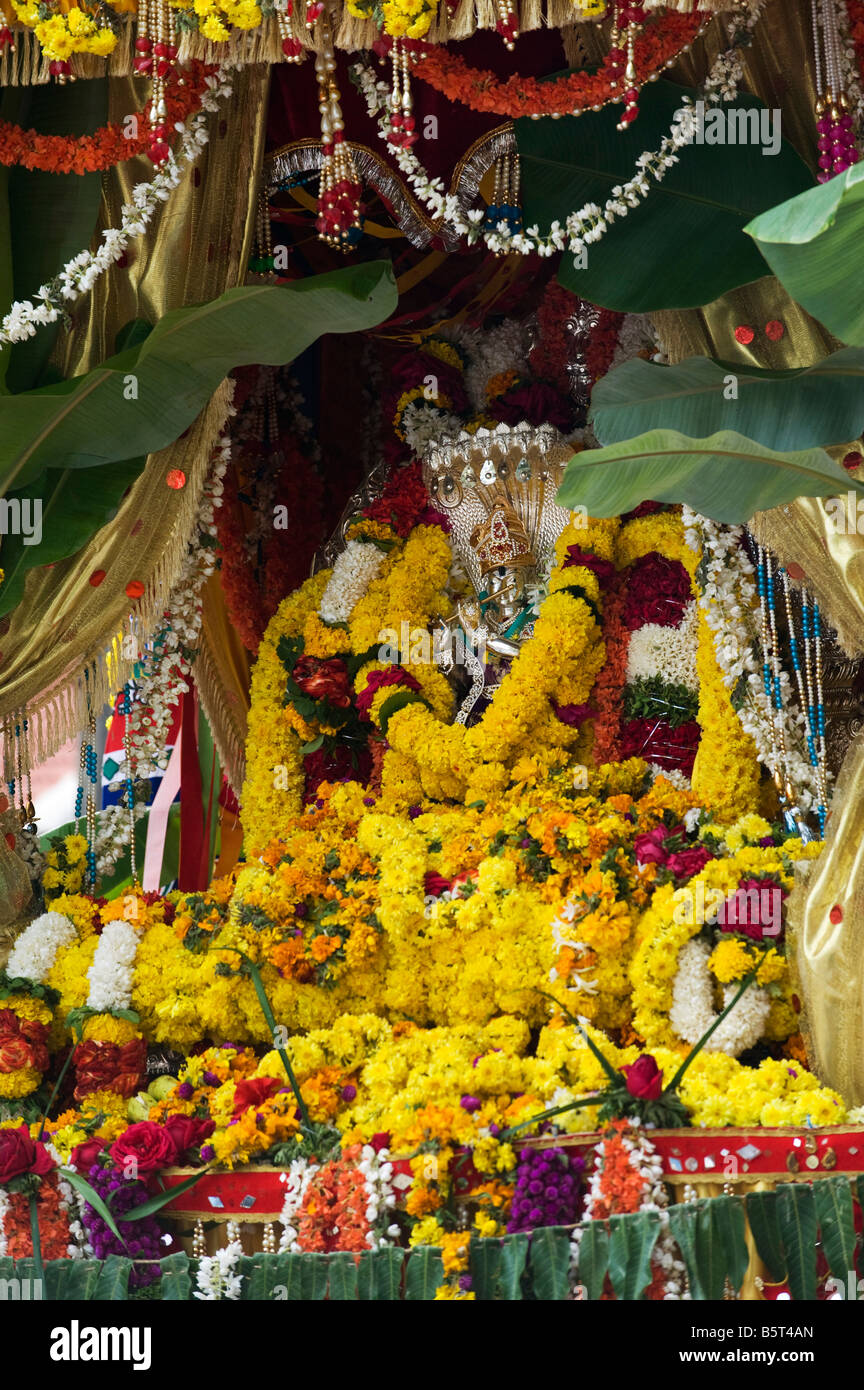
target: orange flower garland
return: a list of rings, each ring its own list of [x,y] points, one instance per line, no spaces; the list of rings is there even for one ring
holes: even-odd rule
[[[619,573],[614,577],[604,595],[603,626],[603,639],[606,651],[606,661],[598,675],[589,701],[596,711],[594,722],[593,758],[598,765],[619,760],[619,735],[622,713],[622,696],[626,682],[627,662],[630,634],[622,621],[626,598],[626,577]]]
[[[566,115],[623,101],[625,82],[608,56],[597,73],[574,72],[552,82],[515,75],[502,82],[494,71],[470,68],[461,57],[440,45],[431,48],[421,47],[413,69],[417,76],[444,96],[480,112],[513,119],[557,113]],[[635,86],[643,85],[651,75],[672,64],[689,49],[707,23],[705,14],[663,13],[648,24],[636,42],[634,56],[636,73]]]
[[[77,136],[45,135],[31,129],[27,130],[8,122],[0,121],[0,164],[51,173],[86,173],[101,172],[135,156],[147,153],[151,142],[149,121],[143,109],[136,114],[138,134],[132,138],[127,135],[130,117],[104,126],[91,135]],[[199,62],[193,62],[184,72],[185,86],[166,88],[167,125],[170,129],[178,122],[183,122],[197,109],[206,86],[205,78],[216,69]]]

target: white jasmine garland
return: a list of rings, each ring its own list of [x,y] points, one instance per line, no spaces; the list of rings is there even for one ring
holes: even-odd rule
[[[371,68],[359,63],[351,70],[366,101],[369,115],[378,121],[379,133],[415,195],[425,206],[433,219],[442,218],[453,232],[472,245],[482,240],[488,249],[497,254],[537,254],[546,258],[561,250],[579,256],[589,245],[600,240],[616,218],[626,216],[629,209],[637,207],[650,191],[649,175],[658,183],[678,161],[677,150],[692,143],[698,129],[697,114],[687,98],[674,118],[669,132],[655,153],[645,152],[638,159],[636,172],[630,180],[612,189],[612,196],[602,207],[590,202],[568,216],[563,225],[557,220],[553,221],[548,236],[541,236],[538,226],[515,232],[504,220],[492,228],[485,225],[483,210],[473,209],[464,214],[458,198],[446,192],[441,178],[430,178],[413,149],[389,146],[391,88],[386,82],[378,82]]]
[[[243,1252],[240,1242],[235,1240],[219,1250],[212,1256],[205,1256],[199,1262],[196,1280],[195,1298],[202,1301],[236,1301],[240,1299],[242,1287],[242,1276],[235,1272],[237,1261]]]
[[[87,973],[87,977],[90,983],[87,1001],[88,1006],[100,1012],[108,1012],[129,1009],[131,1005],[134,968],[139,939],[137,930],[130,921],[116,920],[106,924],[99,939],[92,963]]]
[[[785,768],[773,744],[774,711],[764,689],[760,652],[758,605],[753,566],[743,546],[743,528],[720,525],[696,513],[686,505],[681,509],[686,542],[702,559],[699,604],[713,635],[715,654],[724,684],[730,692],[737,690],[744,699],[736,713],[743,730],[753,739],[759,759],[776,778],[789,775],[803,813],[811,810],[820,802],[816,771],[805,754],[806,740],[804,715],[795,702],[788,674],[781,672],[782,711],[786,749]]]
[[[698,608],[695,599],[685,607],[679,627],[669,627],[654,623],[648,623],[632,632],[628,647],[626,680],[628,684],[640,678],[660,677],[665,683],[680,685],[695,693],[699,690],[697,670],[698,636]]]
[[[94,254],[86,249],[70,259],[54,280],[41,285],[35,293],[35,300],[15,301],[0,324],[0,344],[20,342],[34,336],[39,326],[55,322],[66,314],[66,306],[90,290],[100,276],[122,257],[130,242],[143,234],[160,206],[180,183],[185,167],[193,162],[208,141],[207,115],[218,111],[219,102],[231,95],[231,64],[226,63],[206,79],[207,88],[202,96],[200,109],[185,124],[177,122],[175,129],[180,135],[179,144],[149,182],[137,184],[132,190],[131,201],[122,207],[120,227],[103,230],[103,243]]]
[[[673,1002],[669,1016],[670,1024],[681,1039],[695,1045],[717,1018],[718,1012],[714,1007],[714,982],[707,965],[713,950],[707,942],[694,938],[686,943],[679,953],[678,967],[673,986]],[[771,1005],[771,999],[765,990],[751,984],[735,1007],[714,1032],[705,1045],[706,1051],[723,1052],[735,1058],[755,1045],[763,1034]],[[740,987],[740,981],[725,986],[723,993],[723,1008],[729,1004]]]
[[[376,545],[351,538],[335,560],[332,574],[322,595],[317,613],[326,624],[346,623],[356,605],[363,597],[380,570],[385,558],[384,552]]]
[[[52,1142],[45,1140],[45,1147],[57,1165],[56,1174],[61,1207],[69,1224],[70,1242],[67,1248],[67,1256],[71,1259],[81,1259],[92,1255],[92,1247],[89,1243],[81,1219],[81,1213],[84,1203],[83,1195],[79,1194],[63,1175],[61,1155]]]
[[[406,1174],[395,1174],[389,1152],[385,1147],[378,1152],[371,1144],[362,1146],[357,1166],[364,1182],[365,1216],[370,1228],[366,1235],[366,1244],[373,1249],[394,1244],[400,1238],[400,1228],[390,1217],[397,1204],[397,1191],[411,1186],[413,1178]],[[283,1229],[278,1248],[280,1252],[296,1252],[302,1249],[299,1243],[296,1221],[311,1183],[322,1166],[307,1159],[295,1159],[280,1179],[285,1185],[285,1195],[279,1219]]]
[[[279,1252],[299,1251],[298,1232],[295,1222],[312,1179],[319,1170],[320,1165],[302,1158],[293,1160],[286,1173],[282,1174],[280,1179],[285,1185],[285,1194],[279,1219],[283,1229],[278,1248]]]
[[[369,116],[377,121],[379,134],[418,200],[423,203],[433,220],[443,219],[452,232],[473,244],[481,240],[495,254],[537,254],[546,258],[561,250],[577,256],[601,239],[613,222],[641,204],[651,191],[651,179],[658,184],[678,161],[678,151],[692,143],[700,128],[697,113],[686,96],[667,134],[656,152],[646,151],[638,157],[632,178],[612,189],[612,195],[602,207],[590,201],[567,216],[563,225],[557,220],[552,222],[548,236],[541,236],[537,225],[515,233],[505,220],[490,228],[485,223],[485,211],[477,208],[464,213],[458,197],[447,192],[441,179],[430,177],[413,149],[389,145],[392,92],[388,83],[378,81],[372,68],[361,62],[350,71],[366,101]],[[730,47],[719,55],[703,84],[706,104],[733,101],[743,73],[737,48],[743,34],[753,31],[767,0],[746,0],[746,4],[731,19],[728,31]]]
[[[391,1245],[400,1237],[400,1227],[389,1218],[397,1203],[396,1189],[410,1186],[413,1180],[409,1175],[395,1175],[389,1152],[385,1147],[377,1151],[369,1144],[363,1146],[357,1166],[364,1179],[366,1202],[365,1216],[371,1227],[365,1238],[371,1249]]]
[[[49,911],[34,919],[15,942],[7,961],[5,969],[10,979],[22,978],[43,984],[52,968],[59,949],[77,940],[77,932],[71,920],[62,914]]]

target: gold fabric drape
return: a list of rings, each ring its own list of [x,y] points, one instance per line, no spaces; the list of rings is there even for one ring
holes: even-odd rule
[[[245,750],[249,696],[251,657],[243,645],[227,611],[218,573],[213,573],[206,586],[203,597],[202,630],[199,654],[194,667],[194,675],[200,698],[211,726],[223,769],[232,788],[238,797],[245,775]]]
[[[835,791],[823,854],[811,866],[807,882],[795,888],[788,904],[793,967],[805,1006],[802,1025],[810,1062],[822,1080],[840,1091],[849,1106],[864,1104],[864,734],[859,734],[850,746]]]
[[[232,386],[225,382],[182,440],[149,458],[146,467],[121,504],[115,517],[75,556],[28,574],[23,600],[11,614],[0,667],[0,720],[25,709],[29,718],[30,753],[35,764],[45,760],[87,724],[84,670],[94,710],[98,710],[133,672],[134,656],[122,654],[121,636],[129,633],[129,614],[134,614],[136,635],[142,642],[154,628],[182,565],[208,473],[213,448],[228,415]],[[165,486],[168,469],[181,468],[187,479],[180,491]],[[145,586],[140,599],[131,601],[125,587],[134,580]],[[103,581],[95,586],[90,579],[103,570]]]
[[[804,1022],[810,1060],[822,1081],[838,1090],[849,1105],[864,1103],[864,737],[860,736],[849,748],[834,795],[825,851],[789,899],[789,943],[805,1009]],[[773,369],[808,367],[838,348],[837,340],[793,302],[774,277],[765,277],[697,310],[667,312],[654,315],[657,330],[672,363],[697,354]],[[864,653],[864,543],[856,531],[844,535],[835,528],[823,501],[803,498],[789,506],[758,514],[751,526],[758,539],[775,552],[783,563],[797,564],[850,657]],[[767,8],[753,45],[744,58],[747,87],[772,107],[782,107],[784,135],[812,165],[816,145],[808,4],[776,0]],[[737,342],[733,331],[745,324],[755,333],[750,344]],[[782,336],[772,340],[764,329],[773,320],[784,326]],[[694,75],[681,63],[674,74],[687,81]],[[706,39],[714,44],[716,25]]]
[[[47,758],[86,723],[83,671],[89,669],[91,697],[96,708],[132,672],[116,640],[132,613],[140,639],[149,635],[185,555],[213,446],[229,414],[230,388],[226,382],[183,439],[151,457],[116,516],[79,555],[29,574],[23,599],[3,637],[0,670],[0,719],[25,708],[31,716],[31,754],[36,761]],[[154,324],[172,308],[204,302],[243,282],[254,233],[257,184],[264,144],[268,69],[252,66],[235,74],[232,96],[209,121],[210,140],[143,237],[130,245],[127,265],[112,267],[73,311],[72,328],[58,340],[52,360],[65,377],[84,373],[114,352],[118,330],[135,318]],[[103,228],[116,225],[135,185],[152,177],[150,161],[137,157],[105,173],[97,243]],[[110,119],[118,120],[143,106],[148,86],[137,79],[118,77],[110,81]],[[186,473],[187,484],[179,493],[165,486],[165,474],[173,467]],[[133,602],[125,595],[125,585],[136,578],[146,586],[143,597]],[[235,732],[223,732],[216,716],[214,735],[220,747],[236,742]],[[90,575],[103,568],[107,575],[100,586],[90,586]]]
[[[254,235],[257,183],[264,146],[268,68],[250,67],[234,73],[232,95],[208,121],[209,141],[142,238],[129,244],[126,265],[112,267],[73,311],[73,326],[57,346],[52,360],[66,378],[83,373],[114,352],[118,330],[135,318],[154,324],[170,309],[205,302],[243,282]],[[152,166],[147,158],[137,156],[103,175],[103,194],[96,243],[100,241],[103,228],[119,225],[122,204],[129,201],[134,185],[152,178]],[[149,84],[130,77],[118,77],[109,82],[109,120],[118,121],[144,106]]]

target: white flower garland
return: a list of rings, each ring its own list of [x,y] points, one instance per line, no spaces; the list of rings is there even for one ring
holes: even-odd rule
[[[99,939],[92,963],[87,973],[90,984],[86,1005],[100,1012],[111,1012],[130,1008],[134,976],[134,967],[139,941],[138,933],[133,923],[123,920],[116,920],[106,924]]]
[[[236,1301],[241,1298],[242,1276],[235,1272],[235,1267],[239,1258],[243,1252],[239,1240],[234,1240],[211,1256],[205,1256],[200,1259],[196,1279],[197,1286],[193,1296],[200,1301]]]
[[[718,1016],[713,1004],[714,982],[707,965],[713,950],[707,942],[694,937],[684,945],[678,955],[678,965],[673,987],[673,1001],[669,1016],[670,1024],[680,1038],[692,1045],[696,1044]],[[723,1052],[734,1058],[754,1047],[763,1034],[771,1006],[771,999],[765,990],[751,985],[731,1012],[716,1029],[706,1044],[706,1051]],[[739,988],[739,982],[724,986],[723,1005],[727,1006]]]
[[[745,697],[736,714],[743,729],[753,739],[759,759],[773,775],[785,779],[787,769],[803,812],[814,809],[820,800],[816,771],[802,751],[806,744],[803,712],[797,707],[786,671],[781,673],[782,711],[786,748],[786,769],[771,744],[774,714],[764,688],[758,653],[757,601],[753,567],[742,545],[743,528],[721,525],[697,514],[684,504],[682,514],[686,542],[695,553],[701,553],[704,579],[700,579],[699,603],[714,637],[714,650],[724,685],[731,692],[738,688]]]
[[[626,680],[628,684],[642,678],[657,676],[667,683],[683,686],[694,693],[698,693],[699,685],[697,670],[698,636],[698,608],[695,599],[685,607],[680,625],[674,628],[650,622],[632,632],[628,646]]]
[[[280,1181],[285,1184],[285,1195],[279,1220],[283,1228],[278,1247],[280,1253],[299,1251],[298,1231],[294,1224],[312,1179],[321,1166],[307,1159],[294,1159],[287,1171],[280,1176]]]
[[[600,240],[613,222],[641,204],[651,191],[649,176],[658,184],[678,161],[678,151],[692,143],[700,126],[695,110],[686,97],[658,151],[640,154],[633,177],[615,188],[602,208],[591,201],[568,215],[563,224],[553,220],[548,236],[542,236],[537,225],[517,233],[503,220],[493,228],[484,227],[485,209],[471,209],[465,216],[458,198],[447,192],[441,179],[430,177],[412,148],[391,147],[389,138],[392,92],[388,83],[378,80],[370,66],[360,63],[350,70],[364,97],[370,117],[378,122],[378,132],[417,198],[423,203],[433,220],[443,219],[454,233],[467,239],[469,246],[481,240],[495,254],[536,254],[547,257],[564,250],[579,257],[590,245]],[[730,48],[719,55],[704,82],[706,103],[727,102],[736,97],[742,73],[737,41],[744,32],[752,32],[767,0],[747,0],[746,10],[731,20],[729,32]]]
[[[349,539],[335,561],[332,573],[320,601],[318,612],[321,619],[328,624],[343,624],[347,622],[355,606],[363,597],[380,570],[385,558],[384,552],[372,543]]]
[[[181,137],[177,151],[170,153],[168,159],[149,182],[142,182],[133,188],[130,202],[122,206],[120,227],[103,230],[103,243],[95,253],[84,250],[70,260],[55,279],[40,286],[35,293],[35,303],[29,300],[14,302],[0,324],[0,344],[21,342],[35,335],[39,326],[55,322],[66,314],[66,306],[91,289],[99,277],[123,256],[130,242],[143,235],[160,205],[166,202],[181,180],[185,166],[193,162],[209,140],[208,115],[218,111],[219,101],[231,95],[231,64],[226,63],[205,79],[208,90],[202,94],[200,109],[185,124],[178,122],[175,127]]]
[[[16,941],[6,963],[6,972],[10,978],[23,978],[43,984],[52,968],[58,951],[77,940],[77,931],[69,918],[57,912],[49,911],[34,919]]]
[[[67,1248],[67,1256],[72,1259],[79,1259],[92,1256],[93,1251],[87,1237],[86,1231],[81,1218],[85,1201],[83,1194],[78,1193],[63,1175],[61,1154],[50,1141],[45,1141],[45,1146],[57,1166],[56,1173],[61,1206],[69,1222],[70,1242]]]

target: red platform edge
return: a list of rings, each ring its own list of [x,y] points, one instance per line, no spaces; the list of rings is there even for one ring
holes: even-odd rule
[[[738,1181],[763,1177],[798,1178],[864,1173],[864,1126],[828,1128],[645,1130],[661,1159],[664,1175],[671,1181]],[[162,1208],[166,1215],[183,1215],[201,1219],[278,1220],[284,1203],[286,1172],[281,1169],[261,1166],[227,1170],[206,1170],[197,1184]],[[592,1150],[603,1137],[600,1133],[526,1139],[515,1147],[546,1147]],[[197,1170],[189,1168],[168,1168],[160,1176],[167,1187],[177,1186]],[[479,1178],[469,1161],[458,1165],[461,1191],[468,1192]],[[411,1173],[407,1160],[394,1162],[397,1171]]]

